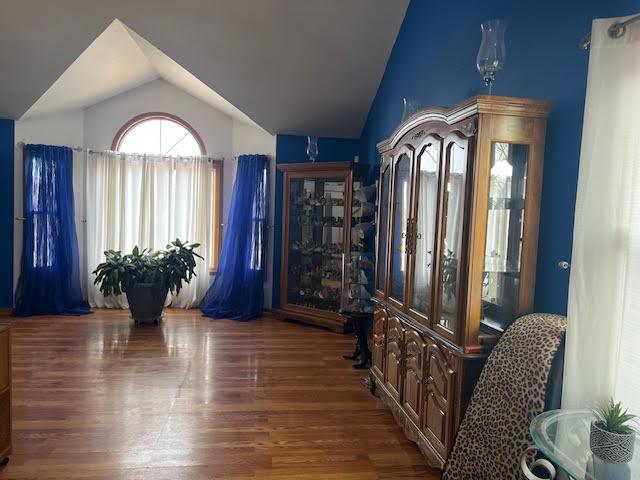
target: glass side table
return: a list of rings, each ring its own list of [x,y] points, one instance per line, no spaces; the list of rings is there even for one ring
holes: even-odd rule
[[[536,461],[541,463],[534,463],[548,470],[552,479],[555,474],[554,465],[558,470],[558,478],[567,478],[577,480],[640,480],[640,446],[637,438],[632,461],[627,464],[614,464],[608,463],[593,455],[589,447],[590,425],[595,416],[588,410],[552,410],[543,413],[534,418],[530,426],[530,432],[536,448],[549,462],[542,460]],[[528,478],[539,478],[534,475],[530,477],[523,453],[522,465],[523,471]],[[552,464],[550,469],[544,462]]]

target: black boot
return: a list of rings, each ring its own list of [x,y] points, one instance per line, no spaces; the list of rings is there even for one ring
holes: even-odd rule
[[[359,347],[357,343],[356,345],[353,354],[349,355],[343,355],[343,358],[347,360],[357,360],[360,356],[361,352]]]
[[[353,365],[353,368],[360,369],[368,368],[371,360],[371,353],[369,349],[368,342],[368,323],[365,318],[359,318],[355,325],[357,342],[357,349],[362,353],[361,357],[360,362]]]
[[[363,353],[362,357],[359,363],[353,364],[353,368],[358,369],[363,369],[368,368],[370,367],[371,357],[371,353],[367,348]]]

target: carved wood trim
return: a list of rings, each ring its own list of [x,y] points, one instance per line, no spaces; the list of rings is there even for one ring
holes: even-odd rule
[[[391,411],[397,423],[402,429],[407,438],[417,444],[418,447],[430,466],[434,468],[443,469],[445,461],[435,449],[424,435],[420,429],[411,419],[407,414],[404,409],[393,397],[381,383],[377,385],[380,397],[383,402]]]
[[[427,375],[426,378],[433,377],[433,381],[429,382],[432,386],[437,394],[447,400],[448,403],[451,399],[449,398],[449,392],[441,392],[437,387],[437,380],[431,372],[432,362],[436,365],[442,379],[442,384],[447,386],[449,391],[452,388],[451,381],[456,372],[452,366],[453,360],[452,356],[450,352],[443,352],[439,345],[434,342],[429,344],[427,347],[427,361],[425,365]]]
[[[480,95],[468,99],[450,108],[440,107],[430,107],[417,112],[408,118],[397,127],[391,136],[377,145],[378,151],[382,153],[395,147],[400,140],[411,130],[428,122],[438,122],[451,125],[462,121],[479,113],[487,113],[531,117],[546,118],[550,110],[550,103],[546,101],[508,97]]]
[[[388,315],[387,310],[378,305],[376,305],[374,312],[374,322],[372,330],[373,348],[372,369],[371,367],[372,373],[381,379],[384,379],[384,374],[386,358],[386,338]]]

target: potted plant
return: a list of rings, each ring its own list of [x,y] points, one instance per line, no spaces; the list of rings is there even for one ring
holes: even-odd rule
[[[136,245],[130,254],[123,255],[120,251],[109,250],[104,252],[107,259],[92,272],[97,276],[93,284],[100,284],[100,290],[105,296],[126,294],[132,316],[135,322],[153,321],[157,324],[161,317],[168,291],[178,294],[184,282],[189,283],[195,275],[196,258],[203,258],[193,251],[199,247],[198,243],[190,244],[177,239],[166,246],[165,250],[140,249]]]
[[[590,433],[590,447],[592,452],[597,456],[606,462],[619,464],[622,463],[627,463],[632,460],[635,441],[635,429],[627,424],[628,422],[635,418],[635,415],[629,414],[627,410],[623,410],[620,402],[616,403],[611,399],[607,404],[599,407],[594,410],[596,418],[591,424]]]

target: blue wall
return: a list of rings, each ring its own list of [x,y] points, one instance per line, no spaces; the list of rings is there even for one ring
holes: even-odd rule
[[[397,38],[362,134],[362,158],[368,162],[378,161],[375,144],[387,137],[401,120],[403,97],[415,100],[419,106],[438,105],[452,105],[472,95],[485,93],[483,82],[474,65],[480,40],[479,23],[490,18],[506,18],[509,24],[506,32],[507,63],[502,72],[498,71],[494,94],[545,99],[552,101],[552,112],[548,122],[541,214],[535,307],[538,311],[565,313],[568,288],[568,272],[559,270],[556,263],[571,256],[573,222],[588,61],[588,53],[577,48],[578,41],[589,31],[592,18],[622,16],[640,11],[640,0],[552,0],[523,1],[507,0],[461,0],[455,4],[455,9],[437,8],[434,1],[412,0]]]
[[[282,172],[276,169],[274,227],[274,256],[272,308],[277,308],[280,304],[280,282],[282,235],[283,178]],[[315,162],[352,161],[355,155],[359,155],[360,141],[356,139],[324,138],[318,140],[319,154]],[[309,162],[306,152],[307,144],[307,137],[290,135],[277,135],[276,142],[276,164]]]
[[[0,308],[13,307],[13,247],[14,185],[13,181],[14,175],[14,120],[0,119]]]

